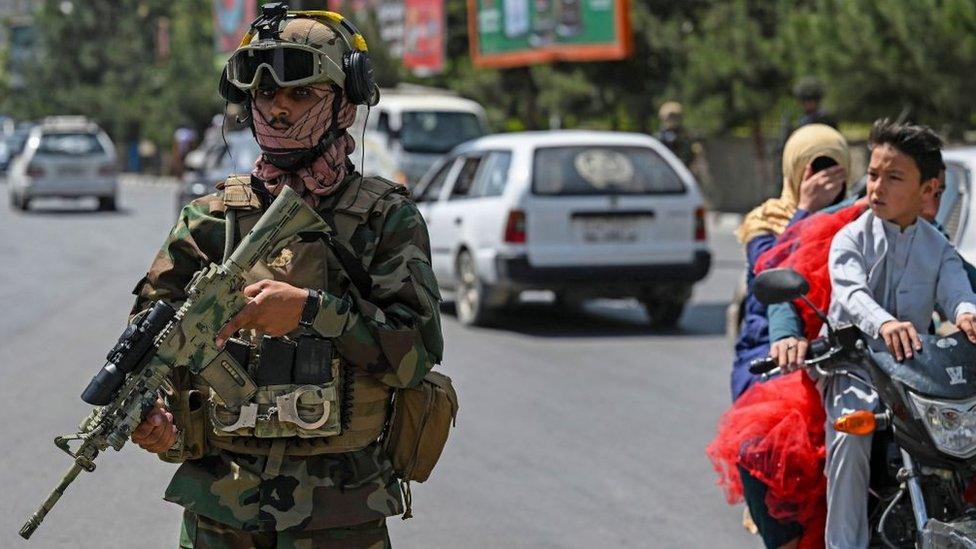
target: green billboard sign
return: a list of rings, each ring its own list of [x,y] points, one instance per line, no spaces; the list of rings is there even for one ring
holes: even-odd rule
[[[475,64],[482,67],[509,67],[556,61],[586,61],[620,59],[630,55],[632,48],[627,0],[469,0],[469,27],[471,38],[471,54]]]

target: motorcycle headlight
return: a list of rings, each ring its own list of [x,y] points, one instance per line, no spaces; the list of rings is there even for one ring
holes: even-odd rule
[[[943,452],[956,457],[968,458],[976,454],[976,398],[963,401],[934,400],[908,392],[910,398],[938,449]]]

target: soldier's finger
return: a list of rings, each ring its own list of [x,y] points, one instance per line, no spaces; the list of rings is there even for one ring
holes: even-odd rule
[[[176,427],[172,425],[169,429],[165,430],[160,438],[154,445],[154,450],[156,453],[164,451],[172,446],[176,439]]]
[[[217,346],[221,349],[226,340],[239,330],[249,328],[254,316],[253,301],[243,307],[218,333],[215,339]]]
[[[141,438],[141,443],[150,446],[156,444],[165,434],[166,428],[163,426],[154,426],[150,432]]]
[[[135,438],[141,438],[148,435],[158,423],[159,418],[157,409],[154,408],[138,426],[133,430],[132,437]]]
[[[152,429],[152,425],[144,421],[133,431],[131,437],[135,442],[139,443],[150,433]]]
[[[270,282],[269,280],[261,280],[244,288],[243,293],[244,297],[252,298],[258,295]]]
[[[796,360],[796,348],[795,343],[790,343],[787,349],[786,356],[787,354],[786,361],[787,364],[794,364]]]

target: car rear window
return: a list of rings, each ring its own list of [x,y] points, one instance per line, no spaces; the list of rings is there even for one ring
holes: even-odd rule
[[[42,135],[40,141],[37,152],[41,154],[67,156],[86,156],[100,154],[105,152],[96,134],[88,133],[48,133]]]
[[[639,147],[573,146],[569,147],[551,147],[537,149],[534,157],[532,186],[533,194],[557,196],[574,195],[637,194],[663,194],[684,193],[685,187],[678,175],[663,158],[650,148]]]

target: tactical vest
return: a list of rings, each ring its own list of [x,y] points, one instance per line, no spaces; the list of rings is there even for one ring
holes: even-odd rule
[[[375,442],[382,434],[390,413],[393,390],[375,377],[348,363],[335,352],[332,364],[322,364],[324,368],[332,368],[336,381],[332,386],[277,385],[260,387],[252,402],[256,403],[258,417],[253,427],[227,431],[227,426],[233,427],[248,403],[239,410],[228,408],[212,396],[209,400],[210,418],[207,430],[207,441],[210,447],[243,454],[304,456],[355,451]],[[350,277],[333,249],[321,240],[291,244],[276,258],[258,263],[246,277],[246,285],[268,278],[299,287],[323,290],[338,296],[355,290]],[[403,187],[382,179],[362,178],[360,182],[352,182],[344,187],[330,212],[334,214],[329,221],[334,229],[334,242],[348,250],[355,230],[368,222],[381,200],[393,193],[407,193]],[[231,236],[234,244],[255,225],[262,213],[261,203],[251,186],[250,175],[230,176],[221,186],[224,211],[235,210],[237,218],[237,234]],[[304,421],[316,421],[303,427],[278,421],[273,417],[282,396],[290,395],[292,405]],[[367,253],[357,257],[366,272],[375,243]],[[332,401],[333,412],[344,417],[330,417],[328,407],[322,415],[321,403]],[[193,382],[201,390],[201,379]],[[219,200],[211,209],[220,209]]]

